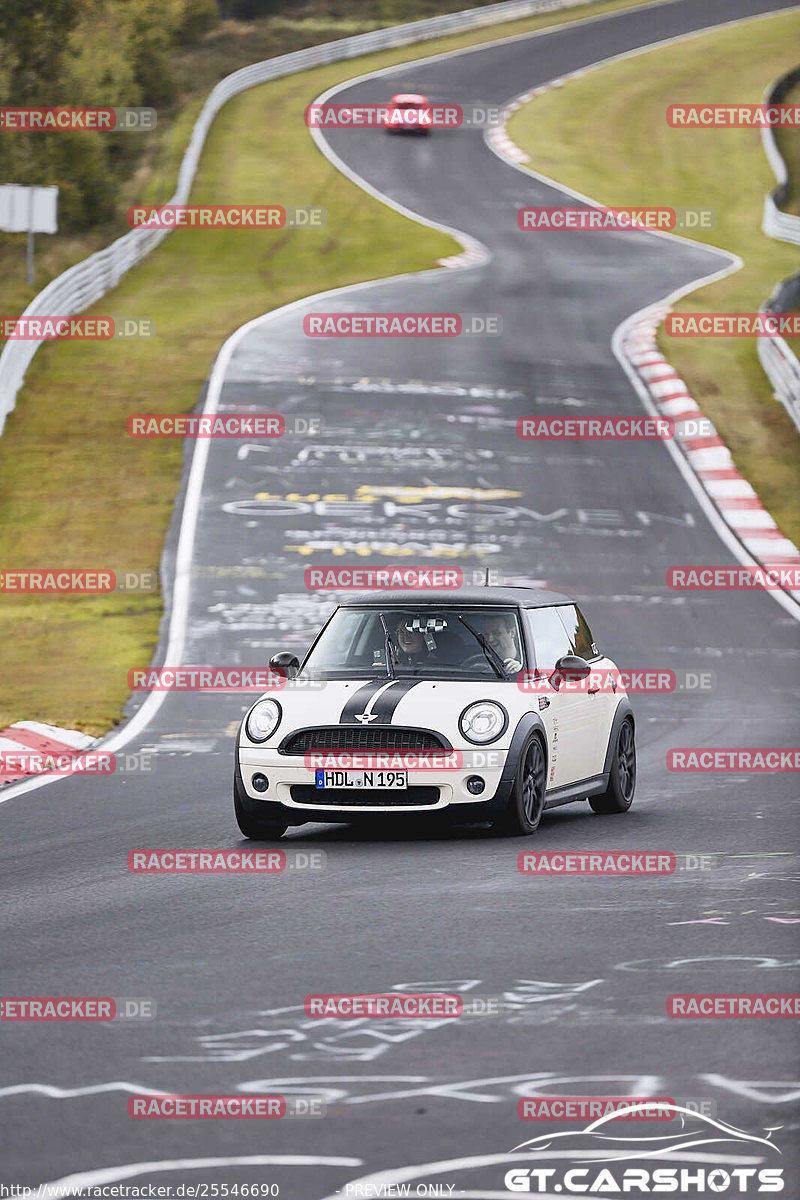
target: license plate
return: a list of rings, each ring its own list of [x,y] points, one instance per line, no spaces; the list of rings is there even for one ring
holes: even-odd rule
[[[407,772],[403,771],[377,770],[352,771],[316,769],[315,774],[315,788],[357,789],[366,788],[384,790],[407,789]]]

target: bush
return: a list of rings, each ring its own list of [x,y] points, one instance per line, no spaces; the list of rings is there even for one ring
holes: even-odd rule
[[[218,24],[220,16],[217,0],[184,0],[176,33],[177,40],[183,44],[191,44],[198,41],[202,36]]]
[[[162,109],[173,105],[177,92],[169,53],[178,39],[198,38],[219,19],[214,0],[24,0],[0,0],[0,105],[48,105],[147,106]],[[59,225],[73,232],[112,219],[120,177],[132,169],[138,157],[137,138],[127,133],[20,133],[0,138],[0,175],[5,181],[27,184],[55,184],[60,187]]]
[[[134,75],[141,92],[141,103],[155,108],[168,107],[175,101],[177,90],[169,54],[178,21],[178,9],[176,4],[164,4],[156,0],[127,0],[124,7],[118,6],[119,17],[127,22],[127,33],[128,50]]]
[[[59,230],[74,231],[111,221],[115,214],[116,180],[109,170],[106,146],[97,136],[89,132],[77,132],[54,137],[52,155],[53,182],[59,183]]]

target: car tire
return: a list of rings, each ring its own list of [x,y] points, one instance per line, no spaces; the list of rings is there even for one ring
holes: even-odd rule
[[[263,841],[269,841],[276,840],[282,837],[288,827],[287,824],[259,818],[246,809],[244,801],[245,793],[236,767],[234,773],[233,789],[234,807],[237,824],[242,834],[249,839]]]
[[[504,813],[493,825],[493,832],[501,836],[527,836],[533,834],[539,826],[544,809],[546,784],[546,760],[543,742],[537,734],[533,734],[526,742],[521,753],[510,796]]]
[[[605,792],[589,798],[590,805],[594,812],[602,815],[627,812],[630,808],[634,797],[636,778],[636,755],[634,726],[632,721],[628,716],[622,723],[618,732],[611,763],[608,786]]]

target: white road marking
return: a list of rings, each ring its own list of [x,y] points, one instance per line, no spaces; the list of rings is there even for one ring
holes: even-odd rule
[[[37,1094],[52,1099],[66,1099],[119,1091],[128,1092],[134,1095],[173,1095],[170,1092],[122,1081],[114,1081],[106,1083],[81,1086],[74,1088],[64,1088],[53,1085],[37,1083],[18,1084],[0,1088],[0,1098],[28,1094]]]

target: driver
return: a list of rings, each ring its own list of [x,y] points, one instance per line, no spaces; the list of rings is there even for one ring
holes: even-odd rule
[[[401,616],[398,620],[394,634],[394,639],[400,651],[399,664],[406,666],[414,666],[427,657],[428,652],[421,631],[413,627],[413,618],[409,616]]]
[[[393,640],[399,649],[398,665],[419,668],[429,662],[440,665],[447,661],[446,621],[437,617],[405,614],[399,618],[393,633]]]
[[[488,643],[503,662],[504,669],[509,673],[519,672],[522,668],[522,659],[517,640],[516,625],[513,618],[496,612],[487,618],[484,625],[484,633]]]

